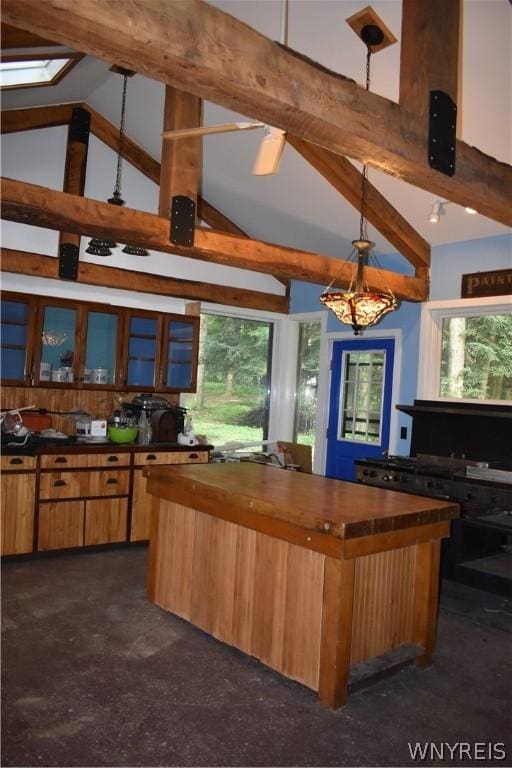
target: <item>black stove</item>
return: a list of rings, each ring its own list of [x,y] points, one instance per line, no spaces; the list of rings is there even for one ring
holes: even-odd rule
[[[356,482],[402,492],[454,501],[460,504],[460,519],[452,521],[452,536],[443,543],[443,575],[500,594],[512,595],[512,461],[511,448],[512,406],[444,405],[440,402],[416,401],[414,406],[396,406],[413,417],[410,456],[383,456],[356,460]]]
[[[496,471],[486,462],[473,462],[460,458],[429,456],[405,457],[385,455],[377,458],[356,460],[356,480],[361,483],[404,492],[456,501],[461,506],[461,517],[476,517],[512,511],[512,473],[505,470]],[[471,476],[472,468],[477,469],[477,477]],[[512,514],[509,519],[512,525]]]

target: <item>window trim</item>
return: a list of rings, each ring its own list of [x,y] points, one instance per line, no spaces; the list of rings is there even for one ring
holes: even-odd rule
[[[272,365],[268,434],[268,441],[285,440],[289,438],[282,434],[282,412],[285,407],[288,393],[282,385],[286,380],[286,367],[288,344],[288,324],[289,316],[284,314],[225,305],[212,304],[201,301],[201,314],[212,314],[250,320],[273,323],[273,344],[271,365]],[[180,405],[184,404],[182,395],[180,395]]]
[[[429,302],[422,305],[420,323],[419,365],[418,369],[417,398],[445,402],[457,402],[499,404],[511,404],[511,400],[483,400],[475,398],[452,398],[442,397],[439,393],[441,366],[442,322],[444,318],[480,315],[512,314],[512,297],[489,297],[470,299],[448,300]]]

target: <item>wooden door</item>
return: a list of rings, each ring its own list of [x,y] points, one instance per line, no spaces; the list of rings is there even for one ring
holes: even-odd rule
[[[49,550],[84,546],[84,501],[78,500],[74,501],[41,502],[39,506],[38,545],[38,550]]]
[[[111,499],[91,500],[85,502],[85,525],[84,542],[85,546],[127,541],[127,516],[128,500],[124,498]]]
[[[141,469],[134,471],[134,475],[132,499],[132,509],[131,522],[130,541],[141,541],[149,539],[150,531],[151,505],[151,497],[146,491],[146,478],[144,477]]]
[[[1,555],[28,553],[33,550],[34,528],[35,488],[35,473],[2,473],[1,484]]]

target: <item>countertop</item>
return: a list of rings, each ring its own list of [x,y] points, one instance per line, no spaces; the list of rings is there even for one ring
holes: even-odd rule
[[[174,467],[152,466],[144,470],[148,480],[148,491],[154,495],[269,534],[283,526],[301,533],[301,541],[305,532],[310,532],[311,548],[317,548],[311,538],[320,535],[325,538],[343,540],[397,532],[404,529],[447,522],[459,515],[458,504],[437,499],[392,491],[303,473],[279,471],[278,467],[264,466],[253,463],[228,463],[224,464],[184,465]],[[289,537],[275,533],[280,539]]]
[[[25,446],[1,444],[1,453],[5,455],[23,455],[34,456],[42,454],[69,453],[112,453],[166,451],[198,451],[213,450],[213,446],[205,445],[186,446],[176,443],[162,443],[140,444],[136,443],[126,444],[117,444],[112,442],[102,443],[94,443],[78,442],[71,439],[65,440],[55,440],[46,442],[34,442]]]

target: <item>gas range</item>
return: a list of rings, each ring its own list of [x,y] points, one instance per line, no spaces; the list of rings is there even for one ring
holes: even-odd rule
[[[469,461],[464,458],[424,455],[412,457],[388,456],[356,460],[356,480],[361,483],[413,494],[453,500],[460,504],[462,517],[476,517],[512,511],[512,472],[499,468],[490,467],[488,462]]]

